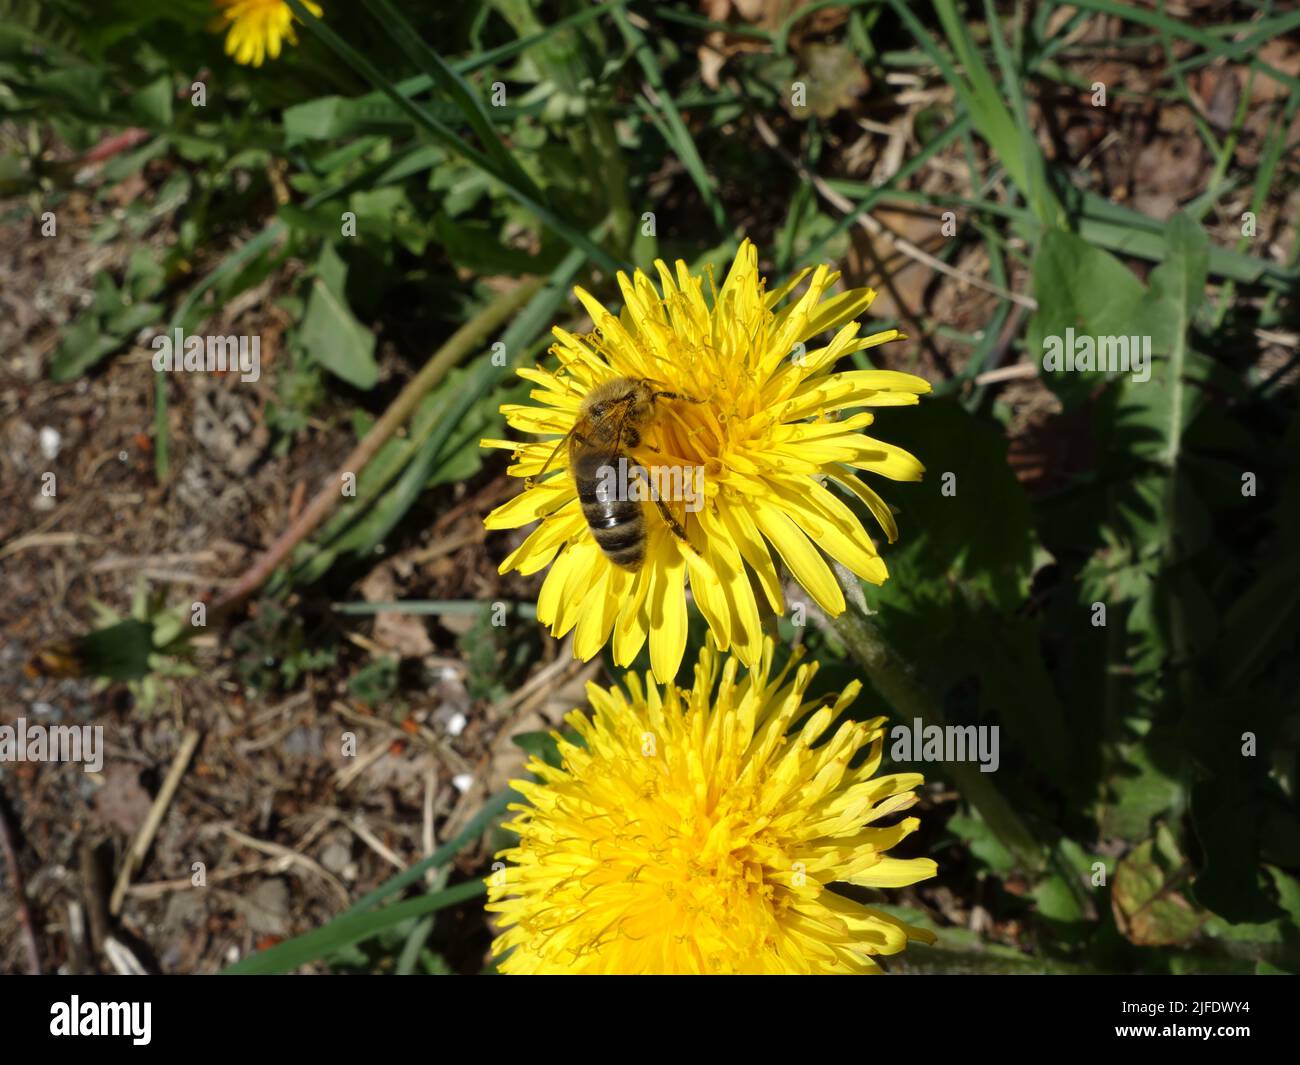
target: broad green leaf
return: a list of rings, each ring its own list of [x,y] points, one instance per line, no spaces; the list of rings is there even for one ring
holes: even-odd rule
[[[403,188],[396,184],[372,190],[359,190],[350,197],[350,205],[356,216],[358,234],[373,242],[384,244],[397,241],[414,255],[422,255],[432,234],[427,222],[422,221]]]
[[[330,243],[323,246],[318,262],[305,315],[297,341],[315,361],[354,387],[364,390],[372,388],[378,380],[378,367],[373,356],[375,336],[355,318],[346,302],[345,287],[347,268]]]
[[[1186,800],[1182,785],[1152,763],[1144,746],[1133,745],[1126,753],[1124,761],[1113,776],[1113,799],[1105,807],[1100,819],[1100,829],[1104,836],[1136,841],[1149,838],[1152,820],[1167,813]]]
[[[157,128],[170,126],[172,119],[172,110],[175,91],[170,76],[163,75],[130,96],[127,103],[130,110]]]
[[[1002,875],[1007,875],[1014,871],[1017,862],[1010,852],[998,839],[992,830],[981,819],[963,814],[956,814],[949,819],[947,827],[967,844],[972,854],[979,859],[991,870]]]
[[[853,106],[858,95],[865,91],[869,80],[852,49],[842,44],[813,43],[805,46],[800,57],[804,67],[807,84],[807,108],[815,115],[823,119],[829,119],[841,110]]]
[[[1034,890],[1033,895],[1039,913],[1052,921],[1067,925],[1082,924],[1085,916],[1084,911],[1070,885],[1060,875],[1052,875],[1038,884]]]
[[[334,96],[325,96],[286,108],[282,117],[286,148],[292,148],[306,142],[357,136],[375,132],[409,132],[412,128],[411,118],[395,104],[381,94],[375,93],[356,99]],[[414,81],[428,82],[422,78],[398,82],[397,89],[408,94]],[[455,115],[443,113],[444,120]],[[439,107],[432,103],[425,106]]]
[[[1026,331],[1026,348],[1040,369],[1041,379],[1069,405],[1082,401],[1108,374],[1071,368],[1066,356],[1073,356],[1078,345],[1092,343],[1100,336],[1135,337],[1145,332],[1140,313],[1147,292],[1130,270],[1116,257],[1069,232],[1052,229],[1043,235],[1033,266],[1034,295],[1039,305]]]
[[[79,656],[86,674],[121,681],[141,679],[149,674],[149,659],[154,649],[154,627],[147,622],[131,618],[88,634],[78,641]]]
[[[339,209],[335,206],[323,206],[311,211],[286,203],[279,208],[277,214],[279,221],[298,232],[332,241],[340,238],[342,233],[342,222]]]
[[[971,614],[962,609],[964,638],[970,641],[970,666],[980,679],[980,706],[1002,723],[1003,744],[1010,737],[1015,737],[1015,747],[1025,751],[1035,770],[1066,791],[1075,786],[1079,760],[1072,755],[1076,739],[1071,735],[1053,678],[1043,658],[1041,625],[1035,619],[998,617],[992,610]]]
[[[104,99],[103,86],[104,79],[103,71],[96,67],[83,66],[39,74],[33,78],[33,85],[54,97],[57,101],[71,105],[76,109],[98,114],[102,111]]]
[[[157,255],[150,250],[143,248],[137,248],[132,252],[125,274],[123,287],[134,301],[146,300],[156,295],[166,286],[166,272]]]
[[[92,312],[86,312],[66,332],[50,363],[50,377],[57,382],[64,382],[76,379],[106,356],[120,348],[123,343],[123,338],[103,332],[99,317]]]
[[[1184,428],[1189,420],[1190,402],[1185,393],[1184,373],[1189,359],[1188,335],[1194,315],[1203,301],[1208,265],[1208,239],[1203,229],[1186,215],[1181,213],[1171,219],[1167,227],[1168,257],[1151,274],[1150,328],[1156,350],[1169,352],[1169,366],[1167,382],[1169,392],[1164,463],[1171,468],[1178,462]]]
[[[1147,840],[1119,862],[1112,884],[1112,905],[1119,928],[1129,940],[1140,946],[1155,946],[1185,943],[1198,933],[1207,916],[1194,909],[1177,887],[1179,868],[1171,867],[1166,857],[1156,853],[1155,841]]]
[[[1006,463],[1006,441],[997,429],[971,415],[955,400],[922,397],[918,406],[878,411],[877,420],[880,437],[905,448],[925,463],[926,475],[919,483],[875,484],[897,513],[900,542],[881,549],[890,567],[901,554],[913,559],[917,567],[935,578],[962,581],[1009,608],[1022,602],[1031,570],[1034,536],[1031,511],[1023,489]],[[891,580],[879,592],[888,599],[895,590]]]

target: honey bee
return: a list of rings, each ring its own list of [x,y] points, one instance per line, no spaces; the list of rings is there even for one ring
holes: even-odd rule
[[[631,572],[639,570],[645,558],[646,526],[639,500],[614,497],[608,491],[608,471],[636,447],[656,414],[656,404],[661,400],[703,401],[671,391],[659,389],[653,380],[622,377],[595,386],[583,400],[574,426],[556,448],[567,445],[569,465],[583,514],[599,548],[612,563]],[[683,543],[689,544],[685,531],[660,497],[653,499],[670,531]]]

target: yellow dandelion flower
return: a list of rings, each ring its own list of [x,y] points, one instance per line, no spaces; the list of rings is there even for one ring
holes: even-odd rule
[[[279,58],[283,40],[295,45],[297,41],[293,28],[293,12],[284,0],[213,0],[220,13],[213,26],[219,31],[228,27],[225,50],[237,63],[260,67],[266,57]],[[311,0],[303,0],[304,7],[318,17],[322,16],[322,8]]]
[[[934,935],[831,890],[833,882],[884,889],[906,886],[936,874],[933,860],[891,858],[887,852],[919,826],[916,817],[885,823],[915,803],[920,774],[875,775],[881,763],[885,718],[833,725],[861,688],[855,680],[836,698],[808,702],[804,695],[817,666],[792,661],[773,675],[774,643],[766,639],[757,668],[740,678],[736,657],[722,658],[710,644],[701,654],[690,691],[670,684],[662,690],[628,673],[623,690],[587,686],[594,717],[573,710],[566,718],[582,744],[559,741],[561,769],[532,758],[528,768],[540,781],[512,783],[526,800],[508,827],[520,836],[517,846],[497,856],[511,861],[488,877],[489,903],[502,930],[492,947],[506,973],[879,973],[874,956],[900,953],[911,939],[931,943]]]
[[[500,566],[529,575],[551,565],[538,598],[538,616],[557,638],[575,629],[575,654],[587,660],[611,639],[615,663],[629,666],[649,638],[652,668],[661,683],[676,677],[687,634],[686,582],[718,645],[753,666],[759,656],[763,631],[754,580],[774,613],[786,610],[772,549],[820,608],[835,617],[846,603],[826,555],[868,582],[883,583],[888,570],[858,517],[827,482],[836,482],[868,507],[892,543],[898,533],[889,506],[856,473],[862,469],[900,480],[920,480],[924,467],[909,452],[861,432],[874,418],[864,407],[915,404],[930,384],[911,374],[880,370],[833,371],[840,358],[903,336],[895,329],[861,337],[856,321],[875,297],[869,288],[827,295],[840,276],[825,266],[803,272],[773,292],[766,292],[753,243],[744,241],[722,287],[706,303],[702,280],[678,260],[675,276],[663,261],[656,262],[663,295],[642,272],[617,277],[626,307],[615,317],[581,287],[574,292],[592,317],[596,332],[582,337],[554,328],[559,369],[521,368],[536,403],[502,407],[509,426],[526,433],[560,435],[533,443],[484,439],[483,446],[513,450],[512,475],[529,479],[523,492],[487,516],[490,530],[542,522]],[[590,442],[592,422],[604,415],[604,440],[643,471],[670,473],[668,480],[642,483],[681,488],[674,502],[643,507],[644,540],[605,532],[599,544],[590,527],[591,500],[580,501],[570,458],[575,439]],[[777,308],[811,272],[806,292]],[[809,350],[808,341],[832,330],[830,342]]]

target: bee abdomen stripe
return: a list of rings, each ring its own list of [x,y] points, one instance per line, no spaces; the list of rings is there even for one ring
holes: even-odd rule
[[[633,547],[637,547],[644,542],[644,533],[641,523],[633,525],[626,525],[615,528],[603,529],[592,528],[593,535],[601,549],[608,554],[614,555]]]
[[[634,545],[618,551],[605,551],[606,556],[615,564],[624,568],[634,570],[639,568],[644,558],[644,541],[639,541]]]
[[[582,511],[588,523],[593,529],[600,527],[608,528],[638,520],[641,515],[640,506],[635,502],[626,500],[602,502],[582,500]]]

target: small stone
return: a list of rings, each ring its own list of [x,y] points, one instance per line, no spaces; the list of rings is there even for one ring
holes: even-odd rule
[[[43,426],[39,432],[39,442],[41,450],[46,459],[52,460],[56,458],[61,451],[62,437],[58,430],[49,426]]]
[[[320,860],[322,866],[332,873],[341,874],[351,861],[351,852],[349,847],[340,842],[331,842],[322,852]]]

